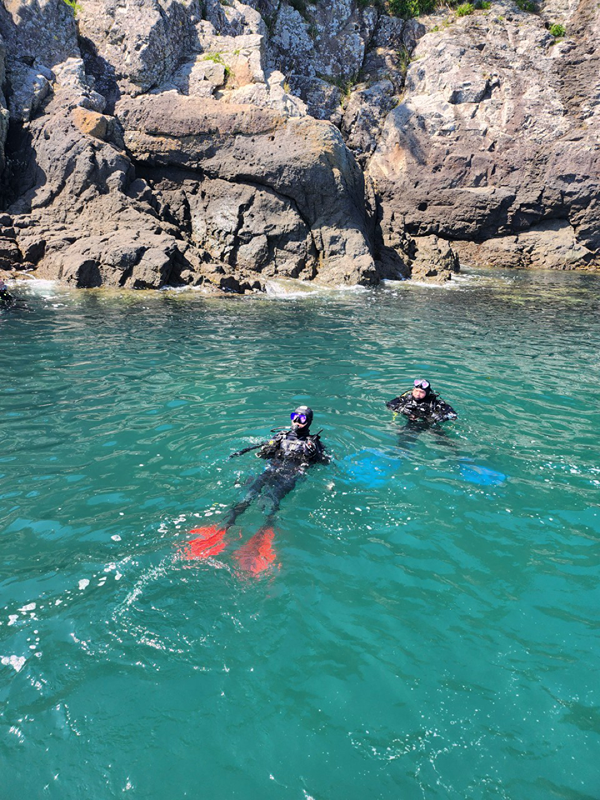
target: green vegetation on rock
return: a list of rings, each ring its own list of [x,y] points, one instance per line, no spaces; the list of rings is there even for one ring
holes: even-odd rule
[[[476,0],[472,3],[468,2],[458,5],[459,0],[427,0],[389,0],[388,7],[390,14],[406,19],[432,13],[442,6],[452,8],[456,7],[456,12],[459,17],[471,14],[476,10],[488,10],[491,6],[490,0]],[[530,0],[517,0],[517,2],[527,2]],[[436,26],[433,30],[440,29]]]
[[[78,12],[82,10],[82,6],[74,0],[63,0],[63,2],[73,10],[74,15],[77,15]]]
[[[538,10],[536,3],[531,0],[515,0],[517,7],[521,10],[530,13],[536,13]]]
[[[411,59],[409,51],[406,47],[401,47],[396,53],[398,61],[398,68],[404,79],[406,76]]]
[[[436,0],[389,0],[389,10],[392,15],[407,19],[425,14],[432,13],[435,9],[437,5]]]
[[[203,60],[207,61],[211,61],[224,67],[225,76],[228,77],[232,73],[229,67],[223,59],[220,53],[216,52],[217,53],[208,53],[204,55]]]
[[[549,30],[550,34],[556,38],[560,38],[564,37],[566,32],[564,26],[560,24],[556,23],[551,26]]]

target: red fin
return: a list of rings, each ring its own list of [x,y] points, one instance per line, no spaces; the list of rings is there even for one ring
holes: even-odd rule
[[[195,538],[190,540],[183,548],[183,557],[188,560],[197,559],[204,559],[218,554],[229,544],[225,538],[227,532],[225,528],[221,528],[217,525],[207,527],[191,529],[190,534],[196,534]]]
[[[236,551],[235,557],[243,571],[257,577],[270,567],[275,561],[276,557],[276,553],[273,547],[273,540],[276,532],[271,528],[262,528],[245,544]]]

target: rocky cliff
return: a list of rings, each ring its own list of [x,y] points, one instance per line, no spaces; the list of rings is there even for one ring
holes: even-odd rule
[[[336,0],[328,4],[273,0],[84,0],[71,6],[63,0],[5,0],[0,10],[0,171],[0,269],[27,269],[80,286],[158,287],[165,284],[194,284],[230,291],[262,289],[266,278],[281,275],[336,285],[376,283],[382,277],[446,280],[458,267],[458,256],[473,263],[570,268],[600,265],[599,56],[600,9],[594,0],[549,1],[536,13],[522,11],[510,0],[464,7],[406,21],[361,0]]]

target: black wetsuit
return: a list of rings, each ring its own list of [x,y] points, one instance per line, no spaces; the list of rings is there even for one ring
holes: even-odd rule
[[[457,419],[457,414],[452,407],[431,391],[421,400],[414,399],[411,389],[400,396],[386,403],[386,406],[395,412],[400,413],[407,417],[412,422],[430,423],[440,422]]]
[[[9,309],[14,306],[15,302],[15,298],[9,293],[7,289],[0,289],[0,309]]]
[[[244,498],[227,512],[224,520],[226,528],[231,526],[239,515],[243,513],[258,496],[262,494],[263,505],[268,521],[264,524],[269,524],[279,508],[281,501],[294,487],[296,483],[306,472],[309,466],[315,463],[329,463],[330,459],[321,442],[318,434],[312,435],[307,431],[297,431],[293,429],[279,432],[269,441],[263,444],[258,451],[257,456],[271,461],[268,467],[253,481]]]

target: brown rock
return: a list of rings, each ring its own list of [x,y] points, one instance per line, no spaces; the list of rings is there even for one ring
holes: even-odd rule
[[[102,140],[105,139],[108,129],[109,119],[104,115],[88,109],[78,106],[72,111],[73,120],[76,126],[82,133],[90,135]]]
[[[23,259],[22,254],[14,239],[4,238],[0,238],[0,269],[10,270],[21,265]]]
[[[411,276],[413,280],[443,283],[451,279],[453,273],[459,273],[459,259],[448,243],[436,236],[414,238],[415,248],[415,254],[411,266]]]

